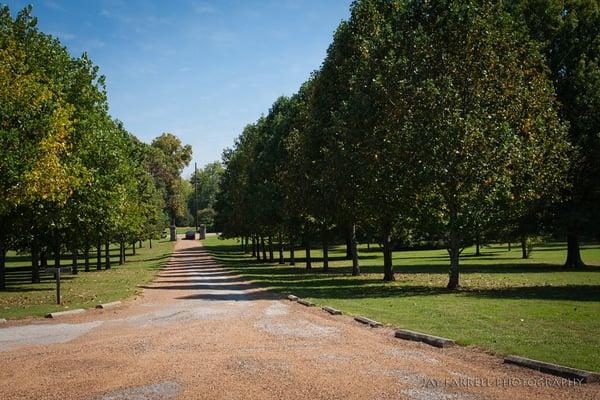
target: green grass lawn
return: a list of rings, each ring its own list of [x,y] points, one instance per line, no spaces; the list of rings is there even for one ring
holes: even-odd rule
[[[361,277],[351,277],[350,261],[344,260],[345,247],[337,247],[330,251],[331,273],[321,272],[320,251],[313,248],[313,270],[305,270],[304,251],[297,251],[296,267],[256,262],[254,258],[243,254],[237,241],[208,237],[204,243],[218,261],[258,284],[283,293],[291,293],[310,300],[320,306],[328,305],[354,315],[364,315],[390,325],[451,338],[464,345],[476,345],[494,353],[513,354],[600,372],[600,244],[582,246],[582,257],[589,267],[578,270],[567,270],[562,267],[566,254],[566,246],[560,243],[552,243],[535,248],[529,259],[521,259],[520,248],[515,246],[510,253],[505,246],[482,247],[482,256],[473,256],[474,249],[465,249],[461,258],[461,292],[450,292],[445,289],[449,262],[446,250],[400,251],[394,253],[396,282],[383,283],[383,259],[377,245],[372,245],[369,252],[364,245],[360,247]]]
[[[83,272],[83,260],[80,260],[79,273],[75,275],[62,272],[61,277],[61,285],[62,305],[56,305],[55,281],[52,274],[41,272],[41,283],[31,284],[31,269],[28,255],[18,255],[13,252],[8,252],[7,263],[7,289],[0,292],[0,318],[12,319],[30,316],[42,316],[49,312],[68,309],[93,307],[98,304],[132,297],[141,290],[139,286],[151,281],[162,265],[168,260],[174,243],[166,239],[153,242],[153,249],[149,248],[148,242],[144,242],[144,247],[138,248],[135,256],[131,255],[131,249],[127,248],[127,263],[121,266],[118,265],[118,247],[111,248],[111,269],[96,271],[95,266],[95,251],[91,263],[91,272]],[[65,256],[60,265],[70,266],[72,261]],[[49,268],[54,265],[53,260],[49,260]]]

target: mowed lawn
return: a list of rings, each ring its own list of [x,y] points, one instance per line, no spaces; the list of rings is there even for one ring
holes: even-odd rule
[[[41,272],[41,283],[31,284],[31,269],[29,255],[18,255],[13,252],[8,252],[7,263],[7,287],[5,291],[0,291],[0,318],[12,319],[30,316],[42,316],[49,312],[78,308],[87,308],[102,303],[129,298],[141,291],[140,285],[144,285],[153,279],[160,268],[168,259],[173,249],[173,242],[164,239],[152,242],[153,248],[149,249],[149,242],[144,242],[143,247],[136,250],[136,255],[133,257],[131,248],[127,248],[127,261],[123,266],[118,265],[118,247],[111,247],[111,270],[96,270],[95,250],[92,252],[93,256],[90,260],[91,272],[84,272],[83,259],[79,260],[79,272],[76,276],[64,271],[61,275],[61,285],[62,305],[56,305],[56,282],[52,274]],[[60,265],[71,266],[70,256],[64,255]],[[49,267],[53,267],[54,261],[48,260]],[[101,265],[104,269],[104,253]]]
[[[209,237],[203,243],[219,262],[255,282],[282,293],[291,293],[311,300],[320,306],[328,305],[353,315],[364,315],[389,325],[451,338],[463,345],[474,345],[502,355],[513,354],[600,372],[600,244],[583,245],[582,256],[588,267],[578,270],[568,270],[562,267],[566,254],[566,246],[560,243],[551,243],[535,248],[530,258],[523,261],[519,246],[509,252],[506,246],[496,245],[482,248],[482,256],[474,256],[474,248],[465,249],[461,258],[461,292],[450,292],[445,289],[449,261],[446,250],[394,251],[396,282],[383,283],[383,259],[377,245],[372,245],[369,252],[364,245],[360,246],[361,277],[351,277],[350,261],[344,260],[345,247],[336,247],[330,251],[332,272],[322,273],[319,249],[313,249],[313,270],[305,270],[304,250],[297,250],[296,266],[261,263],[242,253],[238,241]]]

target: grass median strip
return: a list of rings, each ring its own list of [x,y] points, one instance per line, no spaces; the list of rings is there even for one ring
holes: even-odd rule
[[[589,266],[575,270],[562,267],[566,254],[566,244],[551,243],[535,248],[529,259],[522,259],[519,250],[497,245],[481,247],[482,256],[475,256],[472,248],[465,249],[461,256],[461,291],[447,291],[448,256],[446,250],[394,251],[393,258],[396,282],[382,282],[383,262],[381,251],[372,245],[370,251],[364,244],[359,247],[361,276],[351,276],[351,262],[345,259],[345,246],[331,246],[329,272],[323,272],[320,264],[321,250],[312,248],[313,267],[310,271],[304,268],[303,252],[296,251],[296,266],[263,263],[241,252],[239,242],[209,237],[204,242],[205,246],[221,264],[259,285],[280,293],[293,293],[318,305],[332,307],[351,315],[362,315],[389,325],[442,337],[452,338],[459,345],[476,345],[503,355],[511,354],[592,371],[600,371],[600,358],[596,355],[600,344],[600,336],[589,334],[600,330],[600,244],[582,245],[582,257]]]

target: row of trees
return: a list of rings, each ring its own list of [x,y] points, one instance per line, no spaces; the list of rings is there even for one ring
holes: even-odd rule
[[[72,254],[73,274],[78,272],[78,256],[83,254],[85,270],[90,270],[90,252],[96,252],[96,269],[110,268],[109,244],[120,243],[120,262],[124,262],[126,244],[157,237],[168,224],[167,215],[172,217],[177,211],[176,190],[181,181],[181,170],[191,159],[191,148],[182,145],[178,138],[171,134],[164,134],[147,146],[125,130],[122,124],[109,116],[104,78],[86,54],[73,58],[57,39],[38,30],[36,19],[31,16],[31,7],[25,8],[13,19],[7,6],[0,7],[0,147],[2,161],[0,165],[0,289],[5,288],[5,257],[8,249],[30,252],[32,261],[32,282],[40,282],[40,268],[45,267],[51,257],[59,266],[62,253]]]
[[[600,11],[597,1],[516,0],[507,2],[452,0],[429,2],[406,0],[356,0],[351,7],[351,18],[339,25],[321,68],[291,97],[279,97],[266,115],[246,127],[233,148],[224,152],[225,171],[217,204],[218,220],[226,237],[242,237],[245,245],[251,240],[259,260],[258,244],[271,247],[275,238],[281,248],[289,244],[293,259],[294,244],[300,241],[305,245],[310,269],[310,242],[322,242],[325,271],[328,267],[328,246],[335,237],[346,237],[355,276],[360,273],[356,247],[356,228],[381,243],[384,255],[384,281],[393,280],[392,251],[395,242],[409,243],[418,238],[443,240],[450,255],[449,289],[459,287],[459,254],[465,246],[490,240],[522,238],[552,227],[568,233],[568,266],[581,266],[578,239],[599,212],[600,72]]]

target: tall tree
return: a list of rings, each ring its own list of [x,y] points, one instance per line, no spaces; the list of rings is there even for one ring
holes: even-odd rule
[[[61,92],[62,88],[52,80],[49,82],[43,71],[31,65],[31,55],[36,51],[30,47],[33,39],[50,41],[47,37],[39,33],[36,27],[37,20],[31,16],[31,6],[22,10],[13,22],[8,6],[1,6],[0,12],[0,115],[2,119],[0,123],[0,147],[2,151],[2,163],[0,163],[0,188],[3,200],[0,204],[0,215],[4,215],[16,206],[41,200],[63,202],[69,196],[75,183],[74,172],[66,160],[69,149],[67,145],[73,131],[73,106],[68,103]],[[56,43],[49,42],[46,47],[56,48]],[[53,67],[61,68],[61,64]]]
[[[480,228],[482,217],[489,222],[514,191],[519,169],[534,171],[529,178],[539,183],[538,188],[543,187],[543,182],[559,182],[564,176],[568,145],[565,128],[558,120],[551,83],[547,77],[543,60],[536,45],[530,41],[500,3],[463,0],[431,3],[415,2],[408,3],[405,16],[393,31],[398,52],[397,79],[385,81],[395,85],[388,93],[411,100],[408,119],[402,124],[409,134],[410,149],[415,152],[415,170],[426,189],[420,201],[429,214],[435,214],[446,237],[451,264],[448,289],[459,288],[459,253]]]
[[[560,116],[569,122],[569,140],[577,147],[577,152],[573,153],[570,175],[570,187],[566,191],[566,199],[559,212],[567,237],[568,248],[565,266],[570,267],[584,266],[579,250],[581,235],[593,233],[600,217],[600,122],[600,3],[596,0],[515,0],[513,4],[513,11],[517,17],[526,22],[529,35],[542,45],[557,95]]]
[[[351,138],[355,160],[360,164],[362,181],[356,195],[359,203],[363,205],[363,225],[370,224],[374,233],[381,239],[384,261],[384,281],[394,281],[392,253],[394,239],[408,229],[419,187],[412,169],[415,154],[408,141],[404,126],[410,107],[411,98],[392,98],[390,91],[398,90],[392,86],[401,79],[398,56],[405,50],[397,47],[395,35],[397,24],[405,17],[403,1],[364,0],[353,3],[348,28],[354,43],[353,72],[348,100],[351,110],[349,122],[354,133]],[[367,207],[373,204],[377,207]]]
[[[236,141],[234,149],[226,149],[223,154],[223,163],[225,170],[220,183],[220,189],[216,197],[215,208],[217,213],[216,224],[220,227],[224,237],[232,237],[248,235],[255,235],[259,232],[255,222],[256,209],[258,205],[252,201],[253,185],[249,177],[249,169],[253,161],[254,147],[257,140],[257,129],[256,124],[249,124],[244,129],[241,135]]]
[[[188,165],[191,159],[192,153],[192,149],[190,145],[183,145],[178,137],[170,133],[165,133],[153,140],[151,144],[153,151],[149,158],[149,168],[157,183],[157,186],[164,190],[166,210],[170,219],[170,240],[176,240],[175,222],[177,214],[182,212],[185,206],[183,195],[181,189],[181,173],[184,167]]]
[[[314,166],[318,174],[317,181],[321,190],[326,191],[328,203],[332,206],[336,223],[345,228],[348,233],[352,254],[352,275],[360,275],[356,239],[356,226],[363,216],[364,208],[359,196],[369,178],[360,149],[360,138],[363,134],[361,119],[365,117],[369,119],[368,112],[359,107],[362,102],[361,93],[353,90],[357,84],[355,72],[361,61],[361,50],[348,22],[342,22],[338,28],[321,69],[314,79],[314,90],[310,107],[310,127],[307,131],[307,147],[312,153],[308,158],[313,162],[319,164]]]

